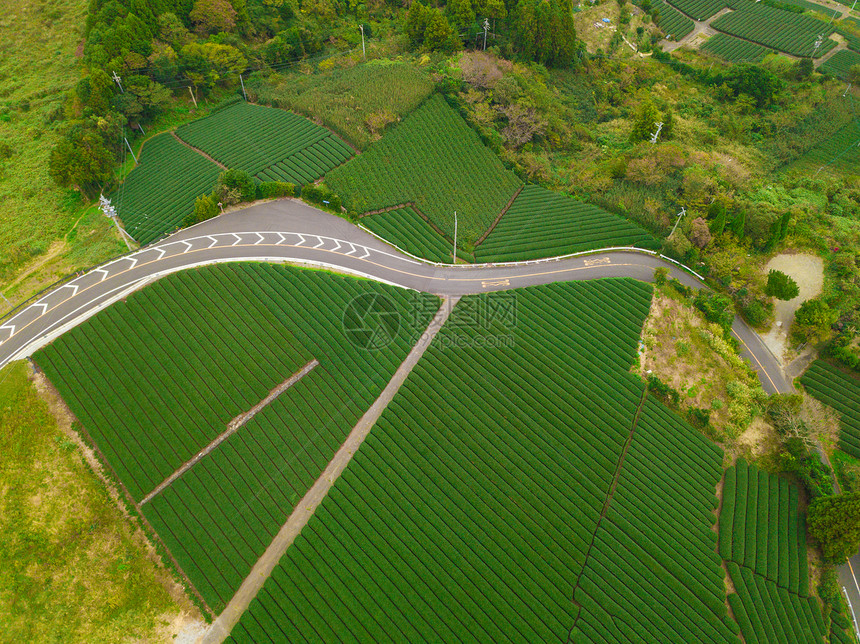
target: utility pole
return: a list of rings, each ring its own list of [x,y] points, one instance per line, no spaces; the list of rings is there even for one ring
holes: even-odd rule
[[[145,132],[141,124],[138,121],[138,126],[144,136],[146,136],[145,133]]]
[[[135,162],[136,165],[138,162],[130,145],[126,137],[122,136]]]
[[[363,58],[366,62],[365,38],[364,35],[364,27],[363,23],[359,25],[361,33],[362,39],[362,46]]]
[[[657,127],[657,131],[649,136],[651,136],[650,143],[655,144],[660,133],[663,125],[663,122],[655,122],[655,126]]]
[[[111,219],[120,233],[120,235],[127,246],[128,250],[132,250],[131,246],[127,238],[127,234],[119,225],[117,219],[117,213],[115,207],[110,203],[112,202],[102,194],[100,194],[100,203],[99,207],[105,215]]]
[[[247,94],[246,94],[243,81],[242,74],[240,74],[240,82],[242,87],[243,95],[245,99],[246,103],[247,101]]]
[[[483,44],[483,50],[486,50],[487,33],[490,26],[489,21],[486,17],[483,24],[484,37]]]
[[[680,222],[681,219],[686,213],[685,207],[682,207],[682,209],[680,213],[678,213],[678,217],[674,226],[668,237],[671,237]]]
[[[843,94],[843,97],[846,97],[848,92],[850,89],[852,85],[852,83],[849,83],[848,86]]]
[[[456,264],[457,237],[458,229],[458,221],[456,211],[454,211],[454,233],[453,256],[453,263]]]
[[[197,107],[197,102],[192,90],[192,86],[188,86],[188,88],[195,106],[196,109]]]
[[[121,78],[117,75],[116,71],[112,71],[112,77],[119,87],[121,91],[121,93],[124,93],[124,91],[121,84]]]

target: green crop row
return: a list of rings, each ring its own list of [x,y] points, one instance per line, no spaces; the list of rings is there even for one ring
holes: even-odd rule
[[[844,372],[822,360],[816,360],[803,375],[800,381],[808,392],[823,403],[833,408],[840,414],[841,428],[839,448],[854,457],[860,458],[860,380]]]
[[[477,261],[488,262],[517,261],[549,257],[612,246],[635,246],[648,249],[657,249],[660,245],[649,233],[637,225],[592,205],[577,201],[565,195],[547,190],[539,186],[529,185],[524,188],[493,230],[477,248],[475,255]]]
[[[428,260],[443,263],[451,263],[453,256],[453,243],[440,236],[426,221],[411,208],[407,207],[362,218],[361,224],[384,239],[405,251]]]
[[[351,639],[361,641],[549,641],[566,638],[580,610],[571,602],[572,590],[582,569],[621,451],[642,396],[642,384],[628,373],[650,298],[650,287],[628,279],[534,287],[506,295],[515,296],[517,318],[474,318],[473,312],[491,310],[495,295],[465,297],[376,424],[370,435],[232,633],[233,641],[250,641],[262,634],[290,641]],[[489,339],[510,332],[514,346],[491,346]],[[449,348],[456,337],[466,341]]]
[[[167,133],[152,138],[145,143],[138,164],[114,193],[110,197],[127,232],[137,241],[145,245],[180,227],[185,216],[193,212],[196,197],[211,191],[220,171],[217,165],[179,143],[171,134]]]
[[[256,173],[257,178],[264,181],[283,181],[297,185],[308,184],[323,176],[331,169],[343,163],[353,155],[353,150],[345,143],[332,134],[293,154]]]
[[[658,25],[665,33],[668,39],[678,41],[693,31],[695,24],[691,19],[663,0],[652,0],[651,5],[653,10],[659,12],[656,21]]]
[[[232,596],[293,507],[319,475],[353,425],[383,389],[438,305],[437,298],[330,274],[262,264],[230,264],[172,274],[91,318],[36,354],[35,359],[60,391],[122,482],[137,501],[227,428],[228,421],[256,404],[313,357],[321,363],[142,509],[209,606],[217,610]],[[344,332],[343,321],[355,298],[384,297],[399,318],[399,330],[389,345],[377,351],[366,351]]]
[[[707,40],[701,47],[702,51],[719,57],[729,62],[736,63],[746,62],[755,63],[761,62],[770,50],[763,46],[722,33],[718,33]]]
[[[728,562],[728,568],[736,593],[729,596],[729,601],[746,642],[796,643],[805,644],[823,643],[826,630],[819,601],[815,597],[804,598],[777,586],[774,582],[732,562]]]
[[[847,78],[850,70],[853,66],[860,64],[860,53],[847,49],[836,53],[819,67],[819,71],[836,75],[843,79]]]
[[[742,459],[726,472],[722,508],[720,515],[720,556],[752,570],[783,588],[804,596],[808,595],[808,580],[805,566],[806,558],[805,531],[797,509],[798,497],[797,488],[784,479],[766,473]]]
[[[278,109],[240,102],[202,119],[182,125],[176,131],[177,136],[187,143],[204,152],[228,167],[255,175],[281,162],[288,162],[286,168],[311,174],[316,179],[351,155],[351,149],[326,129],[297,114]],[[293,183],[307,183],[307,181],[286,180]]]
[[[489,226],[521,185],[520,180],[502,164],[501,160],[481,142],[479,137],[439,94],[432,97],[362,154],[326,175],[326,182],[343,200],[347,209],[360,213],[412,202],[447,235],[454,238],[454,211],[458,214],[459,238],[465,243],[474,242]]]
[[[749,3],[738,9],[716,19],[710,24],[714,29],[796,56],[818,58],[838,44],[828,37],[833,31],[833,27],[816,18],[786,11],[761,4]],[[816,49],[816,42],[820,35],[824,38]]]

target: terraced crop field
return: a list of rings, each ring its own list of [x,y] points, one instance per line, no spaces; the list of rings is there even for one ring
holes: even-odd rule
[[[816,18],[786,11],[761,4],[747,4],[737,10],[722,16],[713,21],[710,25],[716,30],[754,42],[764,46],[796,56],[817,58],[825,54],[837,44],[834,40],[827,38],[833,31],[833,27]],[[816,50],[815,43],[820,35],[824,35],[824,40]]]
[[[826,61],[819,67],[819,71],[836,75],[843,79],[848,77],[848,73],[853,65],[860,65],[860,53],[848,49],[839,51]]]
[[[651,7],[659,11],[659,17],[657,21],[658,26],[664,31],[668,39],[678,41],[693,31],[695,25],[693,21],[688,17],[663,0],[652,0]]]
[[[184,217],[193,212],[196,197],[211,192],[221,170],[217,165],[178,142],[171,134],[167,133],[152,137],[145,143],[137,165],[120,186],[110,197],[128,233],[143,246],[181,227]]]
[[[807,566],[806,528],[803,514],[798,511],[798,489],[786,479],[768,474],[740,458],[735,466],[726,471],[719,531],[721,556],[728,561],[727,566],[736,592],[727,597],[746,642],[774,642],[823,643],[827,630],[820,602],[809,594],[809,580]]]
[[[698,21],[705,21],[725,7],[729,5],[725,0],[671,0],[671,5],[687,15]],[[736,4],[737,0],[733,3]]]
[[[263,635],[292,641],[350,639],[369,641],[566,641],[572,633],[574,641],[737,641],[738,628],[728,616],[714,530],[715,486],[721,477],[722,451],[644,393],[642,382],[628,373],[650,298],[650,286],[629,280],[601,280],[596,282],[559,284],[515,291],[516,324],[496,318],[491,324],[465,325],[454,316],[436,339],[232,633],[234,642],[258,641]],[[489,307],[493,296],[463,298],[464,314]],[[491,338],[513,332],[515,345],[487,349]],[[449,350],[453,336],[467,339]]]
[[[440,235],[418,214],[411,207],[406,207],[361,218],[361,224],[377,235],[401,249],[414,255],[432,261],[442,263],[451,263],[453,259],[453,240],[450,242]]]
[[[457,211],[459,222],[459,238],[464,243],[473,242],[486,230],[520,187],[521,182],[481,140],[456,111],[449,107],[442,96],[435,95],[359,156],[326,174],[326,183],[340,196],[348,209],[359,214],[412,202],[448,236],[454,238],[453,213]]]
[[[770,50],[763,46],[722,33],[718,33],[707,40],[701,47],[701,51],[717,56],[729,62],[735,63],[746,62],[756,63],[761,62]]]
[[[550,191],[539,186],[530,185],[524,188],[487,238],[476,248],[475,257],[478,262],[498,262],[527,260],[548,257],[613,246],[633,246],[649,249],[659,249],[659,242],[640,226],[592,205],[577,201],[563,194]]]
[[[855,458],[860,458],[860,381],[822,360],[816,360],[801,377],[800,381],[808,393],[825,404],[835,409],[841,416],[841,432],[838,447]]]
[[[808,151],[786,167],[786,172],[807,174],[819,172],[856,173],[860,172],[860,129],[856,122],[851,122],[841,128],[833,135]]]
[[[298,185],[311,183],[352,156],[354,150],[328,130],[299,115],[282,110],[240,102],[202,119],[185,124],[176,129],[176,133],[183,141],[201,150],[229,168],[243,170],[261,180],[290,182]]]
[[[138,504],[176,470],[226,430],[230,421],[259,403],[274,388],[315,358],[320,363],[144,506],[142,511],[211,609],[218,612],[232,596],[306,490],[313,483],[356,422],[387,383],[438,305],[438,299],[366,281],[280,266],[232,263],[170,275],[69,331],[33,357],[56,386],[130,495]],[[370,352],[351,342],[344,330],[345,313],[355,297],[382,299],[399,321],[391,344]],[[359,340],[364,329],[356,326]]]

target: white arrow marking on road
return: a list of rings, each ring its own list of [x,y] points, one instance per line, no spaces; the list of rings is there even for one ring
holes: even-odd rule
[[[302,240],[296,245],[298,246],[302,246],[306,241],[306,240],[304,235],[299,233],[294,233]]]
[[[259,237],[259,240],[252,245],[256,245],[255,246],[264,241],[265,238],[261,233],[257,232],[258,233],[254,233]]]
[[[181,254],[184,254],[188,252],[193,249],[193,244],[187,241],[183,240],[177,243],[181,243],[186,245],[185,251],[184,249]]]
[[[332,240],[334,241],[336,245],[334,249],[331,250],[334,252],[338,251],[341,247],[341,241],[339,240]]]
[[[242,240],[241,236],[235,233],[231,233],[236,239],[236,241],[230,246],[234,246],[241,242]]]
[[[365,252],[365,254],[361,257],[358,259],[364,259],[370,256],[371,253],[369,248],[365,246],[361,246],[361,247]]]
[[[347,255],[351,255],[356,252],[357,248],[356,247],[353,243],[347,242],[346,242],[351,248],[351,250],[345,254]]]
[[[0,326],[0,330],[4,329],[8,329],[10,331],[9,336],[5,339],[7,340],[12,337],[15,333],[15,326],[10,324],[6,324],[8,325]]]
[[[218,242],[217,238],[214,237],[210,235],[206,235],[207,238],[212,240],[212,243],[206,249],[211,248],[217,244]]]
[[[312,248],[317,249],[321,247],[324,246],[325,242],[325,241],[322,236],[317,236],[319,240],[319,243],[315,246]]]
[[[28,308],[42,307],[42,313],[38,315],[44,315],[47,309],[48,305],[40,302],[32,305]]]
[[[71,288],[75,289],[71,297],[74,297],[77,293],[79,289],[79,285],[73,284],[66,284],[59,288]]]
[[[161,247],[157,247],[151,250],[157,250],[160,254],[156,261],[161,260],[164,256],[166,254],[166,250]]]

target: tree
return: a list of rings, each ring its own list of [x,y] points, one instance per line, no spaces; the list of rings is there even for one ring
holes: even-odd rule
[[[462,32],[475,22],[475,13],[470,0],[448,0],[446,7],[450,18],[450,22],[458,32]]]
[[[239,202],[240,201],[246,202],[254,200],[256,193],[256,185],[250,174],[244,171],[235,169],[228,169],[220,174],[213,194],[217,196],[225,205]]]
[[[743,238],[746,224],[746,214],[744,210],[740,210],[732,219],[728,226],[730,231],[734,233],[739,238]]]
[[[661,121],[661,116],[655,105],[651,101],[646,99],[639,106],[634,124],[629,137],[629,141],[633,143],[650,139],[652,134],[656,131],[656,123]]]
[[[458,44],[455,33],[447,19],[440,9],[427,9],[429,15],[424,33],[424,44],[427,49],[435,51],[437,50],[447,53],[451,53],[457,48]]]
[[[784,87],[783,81],[770,71],[755,64],[743,63],[732,66],[728,71],[715,75],[711,80],[712,84],[718,86],[724,84],[731,89],[735,97],[745,94],[749,96],[754,100],[756,107],[760,109],[769,106],[778,92]]]
[[[710,220],[709,227],[712,234],[716,236],[722,234],[725,228],[727,219],[727,212],[725,207],[720,201],[716,201],[708,207],[708,216]]]
[[[811,58],[802,58],[795,63],[794,68],[795,76],[797,80],[804,80],[809,78],[814,71],[814,65]]]
[[[808,532],[820,544],[825,560],[835,563],[841,563],[858,552],[860,545],[860,493],[820,497],[809,505],[807,520]]]
[[[769,271],[767,283],[765,290],[766,294],[781,300],[791,300],[799,294],[799,288],[795,280],[781,271],[773,269]]]
[[[61,187],[76,187],[89,196],[97,195],[97,187],[111,179],[116,158],[115,152],[107,142],[108,139],[115,140],[119,139],[119,128],[116,118],[101,118],[90,121],[74,123],[70,129],[51,152],[49,160],[49,174]]]
[[[515,37],[515,47],[527,58],[548,66],[563,67],[572,63],[579,48],[576,37],[571,4],[570,0],[519,0],[513,13],[513,22]]]
[[[406,22],[406,33],[414,47],[421,46],[424,41],[424,37],[429,17],[430,10],[424,7],[420,0],[413,0],[407,15]]]
[[[196,198],[194,211],[183,219],[183,227],[187,227],[194,224],[207,220],[217,215],[220,210],[216,201],[212,196],[206,195],[202,195]]]
[[[795,343],[810,342],[819,342],[828,338],[831,332],[831,326],[836,320],[838,313],[834,311],[822,300],[815,298],[802,303],[796,312],[791,331],[792,338]]]
[[[202,36],[213,33],[230,32],[235,28],[237,15],[236,11],[229,0],[196,0],[189,16],[197,31]]]
[[[705,248],[711,241],[712,237],[707,223],[702,217],[698,217],[691,222],[690,234],[689,237],[692,243],[699,248]]]

